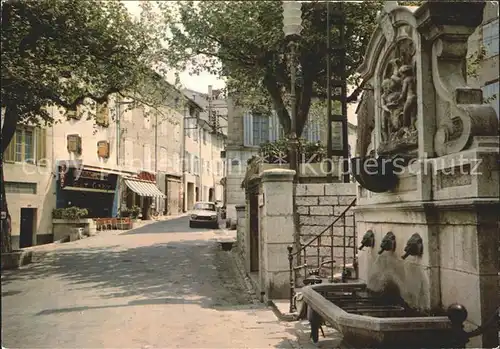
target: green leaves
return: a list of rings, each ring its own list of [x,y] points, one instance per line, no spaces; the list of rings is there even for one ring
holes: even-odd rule
[[[160,45],[157,31],[153,31],[146,21],[136,22],[131,18],[127,10],[120,1],[62,0],[17,0],[5,2],[2,7],[2,27],[1,40],[3,52],[1,65],[2,73],[1,98],[2,107],[14,109],[19,122],[37,123],[42,122],[50,123],[54,121],[53,117],[45,111],[44,106],[55,104],[70,109],[75,109],[76,105],[86,103],[87,99],[93,99],[98,102],[106,101],[109,95],[120,91],[134,89],[150,71],[152,58]]]
[[[169,34],[165,39],[168,47],[161,58],[171,66],[175,66],[181,69],[188,68],[194,75],[205,70],[227,79],[227,89],[235,101],[251,108],[266,109],[275,109],[285,130],[289,132],[290,120],[289,112],[290,70],[289,50],[283,32],[283,22],[281,1],[206,1],[196,2],[179,1],[175,2],[165,2],[160,5],[163,15],[164,25]],[[296,84],[296,89],[298,96],[298,129],[301,131],[309,113],[312,98],[325,99],[327,54],[326,3],[317,1],[302,3],[303,19],[303,28],[298,46],[298,63],[300,74]],[[382,1],[365,1],[360,3],[344,2],[343,9],[347,18],[346,30],[347,54],[347,73],[351,83],[360,83],[355,75],[355,71],[362,61],[366,46],[375,27],[377,11],[382,7]],[[331,45],[339,44],[339,29],[331,27]],[[334,75],[338,75],[339,56],[332,55],[331,64]],[[332,6],[332,11],[339,4],[335,2]]]

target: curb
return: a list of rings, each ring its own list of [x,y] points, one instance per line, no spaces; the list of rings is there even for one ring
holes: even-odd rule
[[[244,270],[244,268],[242,268],[241,261],[237,253],[237,249],[232,248],[234,249],[230,252],[231,254],[231,258],[233,259],[234,263],[234,268],[236,271],[240,280],[240,281],[245,287],[247,291],[251,296],[254,300],[254,302],[262,303],[258,300],[258,298],[253,283],[251,282],[251,278],[249,278]]]

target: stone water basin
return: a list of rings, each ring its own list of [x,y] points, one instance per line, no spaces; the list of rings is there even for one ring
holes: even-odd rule
[[[364,283],[339,283],[337,284],[322,284],[307,286],[301,290],[308,307],[308,317],[310,321],[313,341],[317,341],[319,323],[325,322],[330,324],[341,333],[347,346],[357,348],[448,348],[451,338],[451,322],[447,316],[430,316],[419,313],[406,306],[403,301],[393,296],[375,294],[369,291]]]

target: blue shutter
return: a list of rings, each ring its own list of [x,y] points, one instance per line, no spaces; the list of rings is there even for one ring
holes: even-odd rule
[[[277,113],[273,110],[269,119],[269,140],[270,142],[274,142],[280,139],[281,137],[282,128],[279,121]]]
[[[259,118],[259,126],[260,130],[259,135],[259,144],[255,145],[259,145],[268,141],[269,141],[270,135],[270,129],[269,131],[270,123],[270,117],[266,115],[260,115]]]
[[[269,115],[269,136],[268,138],[269,142],[273,142],[276,141],[276,128],[274,116],[274,113],[271,113],[270,117]]]
[[[244,142],[243,146],[253,146],[253,118],[251,114],[252,113],[246,112],[243,114]]]

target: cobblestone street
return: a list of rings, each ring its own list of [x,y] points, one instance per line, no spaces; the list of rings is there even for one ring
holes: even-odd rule
[[[126,233],[108,232],[84,240],[48,247],[42,261],[15,271],[5,272],[2,278],[2,345],[7,348],[272,348],[287,348],[314,347],[308,341],[308,335],[300,329],[300,324],[279,322],[272,311],[256,301],[238,276],[230,253],[220,250],[215,239],[224,232],[188,228],[187,216],[168,221],[155,223]]]

